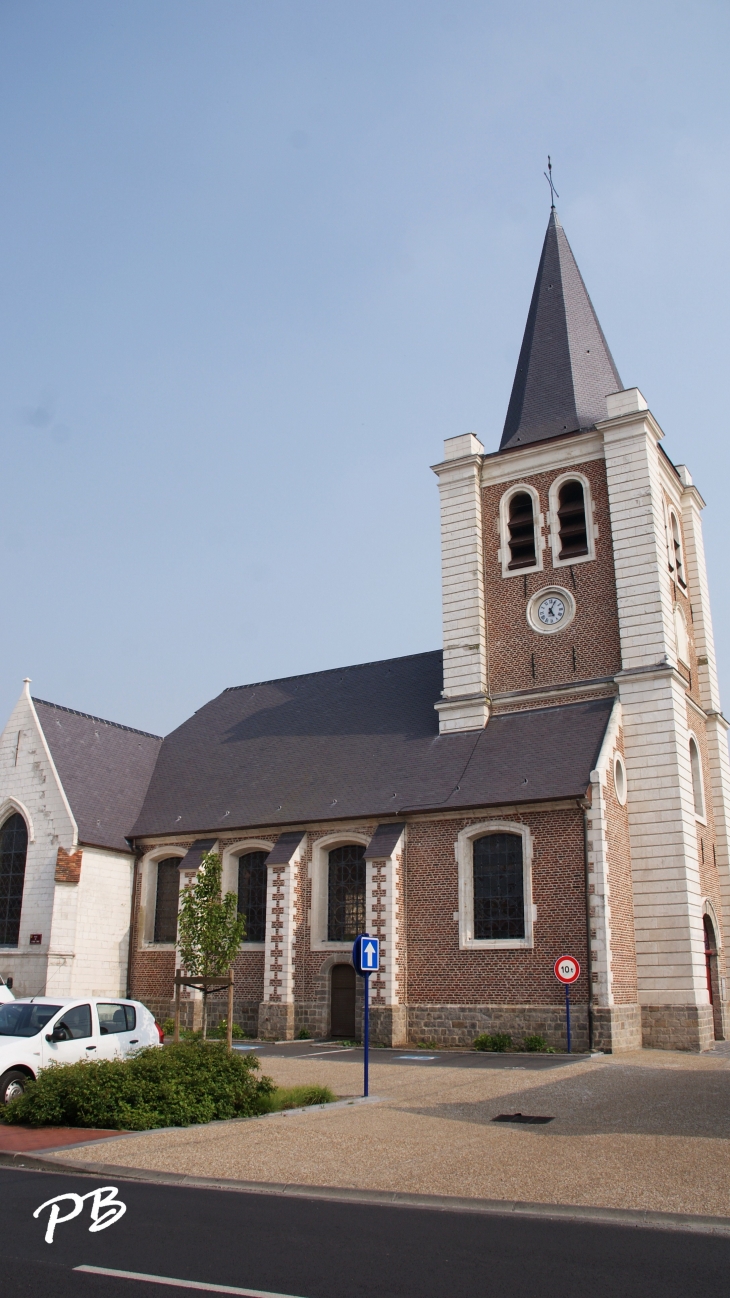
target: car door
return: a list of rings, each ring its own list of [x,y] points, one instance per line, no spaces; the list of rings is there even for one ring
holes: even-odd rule
[[[84,1058],[95,1058],[98,1052],[99,1040],[94,1037],[91,1004],[78,1004],[65,1009],[51,1026],[51,1030],[42,1035],[42,1054],[44,1067],[52,1063],[64,1064],[77,1062]],[[59,1039],[47,1039],[54,1036]]]
[[[135,1007],[127,1003],[111,1002],[107,1003],[97,1002],[97,1009],[103,1046],[109,1043],[116,1056],[125,1057],[145,1044],[139,1030]]]

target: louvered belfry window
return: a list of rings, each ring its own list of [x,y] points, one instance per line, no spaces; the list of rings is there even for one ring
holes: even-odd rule
[[[559,555],[560,560],[578,557],[589,553],[588,543],[585,504],[583,485],[576,479],[563,484],[559,493],[559,506],[558,511],[560,543],[561,547]]]
[[[535,565],[536,561],[533,504],[532,497],[526,492],[519,492],[513,496],[509,502],[509,539],[510,561],[507,567],[512,570]]]
[[[267,851],[253,851],[239,857],[238,876],[238,911],[245,916],[246,924],[245,942],[265,942],[266,919],[267,869],[266,865]]]
[[[17,946],[18,941],[24,884],[28,837],[26,824],[22,816],[16,813],[6,820],[0,830],[0,945]]]
[[[350,844],[333,849],[329,854],[328,899],[328,941],[352,941],[365,929],[365,879],[366,869],[364,857],[365,849],[362,845]]]
[[[157,877],[154,938],[155,943],[175,943],[177,939],[180,881],[180,857],[170,857],[157,862]]]
[[[473,844],[474,938],[480,940],[506,940],[525,937],[525,931],[522,836],[506,833],[494,833],[476,839]]]

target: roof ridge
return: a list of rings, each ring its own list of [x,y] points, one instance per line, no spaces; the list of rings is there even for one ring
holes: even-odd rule
[[[226,693],[244,689],[254,688],[261,685],[273,684],[339,672],[355,670],[359,668],[394,662],[400,662],[444,652],[440,649],[436,649],[382,660],[373,660],[362,663],[349,664],[344,666],[324,669],[308,673],[300,673],[285,677],[251,682],[242,685],[226,687],[217,698]]]
[[[163,736],[147,732],[86,713],[33,696],[32,700],[34,704],[40,704],[74,715],[91,720],[100,724],[106,725],[146,737],[162,740]]]

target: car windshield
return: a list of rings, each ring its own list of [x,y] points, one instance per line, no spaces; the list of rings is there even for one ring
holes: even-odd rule
[[[41,1031],[62,1007],[58,1005],[20,1003],[16,1002],[0,1005],[0,1035],[24,1037],[32,1037]]]

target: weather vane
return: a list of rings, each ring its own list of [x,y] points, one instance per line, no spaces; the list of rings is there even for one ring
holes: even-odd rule
[[[545,177],[548,181],[551,192],[551,210],[555,210],[554,198],[559,196],[552,179],[552,167],[550,155],[548,155],[548,172],[544,172]]]

